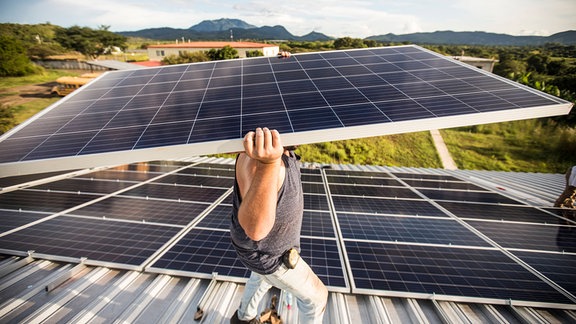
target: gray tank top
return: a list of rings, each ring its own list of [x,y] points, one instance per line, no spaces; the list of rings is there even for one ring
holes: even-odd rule
[[[233,208],[231,218],[230,231],[232,242],[242,263],[250,270],[262,274],[270,274],[277,270],[282,262],[282,254],[293,247],[300,251],[300,235],[303,213],[303,194],[300,176],[300,164],[294,152],[290,152],[290,156],[282,155],[282,159],[286,168],[285,178],[278,195],[275,221],[272,229],[266,237],[259,241],[253,241],[247,236],[238,221],[238,211],[241,201],[239,187],[236,179],[234,183]]]

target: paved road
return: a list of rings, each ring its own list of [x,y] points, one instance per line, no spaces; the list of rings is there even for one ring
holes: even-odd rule
[[[432,136],[434,144],[439,155],[444,169],[453,170],[459,169],[452,158],[439,131],[440,130],[431,130],[430,132]]]

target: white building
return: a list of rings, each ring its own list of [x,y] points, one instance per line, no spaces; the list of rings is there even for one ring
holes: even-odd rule
[[[466,56],[452,56],[453,59],[457,60],[462,62],[490,72],[492,72],[495,64],[499,60],[491,59],[481,58]]]
[[[276,56],[279,51],[279,46],[275,45],[251,42],[212,41],[206,42],[187,42],[172,44],[151,45],[147,48],[150,61],[161,61],[164,57],[172,55],[178,55],[183,52],[189,52],[208,51],[211,49],[220,49],[226,46],[230,46],[238,51],[238,55],[241,59],[247,57],[246,53],[257,50],[262,52],[266,56]]]

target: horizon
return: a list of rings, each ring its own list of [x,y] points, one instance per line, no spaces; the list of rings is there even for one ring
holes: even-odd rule
[[[112,0],[90,0],[79,2],[72,0],[35,0],[14,2],[6,0],[0,0],[0,22],[26,24],[48,23],[64,27],[78,26],[96,28],[103,25],[110,26],[110,31],[117,32],[167,27],[178,29],[186,29],[204,20],[216,20],[220,17],[233,17],[256,26],[272,26],[281,25],[293,35],[300,36],[315,32],[336,38],[343,37],[364,38],[392,33],[398,35],[421,32],[448,31],[462,32],[473,31],[520,36],[548,36],[565,31],[576,30],[572,15],[576,10],[576,2],[572,0],[551,0],[544,2],[537,0],[512,0],[505,2],[497,0],[486,0],[480,4],[469,0],[458,0],[442,3],[419,0],[401,3],[385,0],[376,1],[358,0],[320,0],[313,2],[294,0],[286,3],[257,0],[222,0],[215,4],[207,1],[184,2],[180,0],[169,0],[159,3],[148,0],[131,1],[119,3]]]
[[[568,32],[572,31],[576,31],[576,28],[570,29],[556,32],[548,35],[515,35],[511,34],[494,32],[482,30],[455,30],[447,29],[443,30],[425,31],[416,32],[399,34],[395,33],[388,33],[384,34],[372,35],[365,37],[366,38],[376,36],[380,36],[388,34],[400,35],[404,35],[420,33],[454,32],[455,33],[483,33],[505,35],[517,37],[548,37],[556,34]],[[250,25],[254,26],[254,28],[271,27],[279,26],[285,28],[289,33],[290,31],[286,26],[280,25],[262,25],[260,26],[252,24],[249,22],[242,19],[237,18],[221,17],[223,18],[210,19],[206,19],[185,28],[180,28],[168,26],[152,27],[147,27],[142,29],[134,30],[129,30],[113,31],[116,33],[131,32],[135,32],[143,30],[152,29],[166,28],[179,29],[187,30],[204,22],[209,21],[213,22],[221,20],[238,20]],[[313,33],[320,33],[326,36],[336,38],[341,38],[326,33],[315,31],[310,31],[310,32],[303,34],[296,35],[292,33],[295,36],[304,36]],[[342,36],[343,37],[352,37],[347,35]],[[242,29],[249,29],[247,28],[239,28]]]

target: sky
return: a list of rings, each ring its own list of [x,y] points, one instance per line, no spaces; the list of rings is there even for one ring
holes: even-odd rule
[[[323,33],[329,36],[362,38],[390,33],[401,34],[446,30],[459,31],[482,31],[515,35],[531,35],[546,36],[566,30],[576,30],[576,0],[484,0],[480,1],[462,0],[291,0],[284,1],[274,0],[104,0],[0,0],[0,23],[35,24],[47,22],[64,27],[78,26],[96,28],[102,25],[109,26],[111,31],[132,31],[159,27],[188,28],[202,21],[224,18],[236,18],[258,27],[281,25],[294,35],[302,36],[313,31]]]

